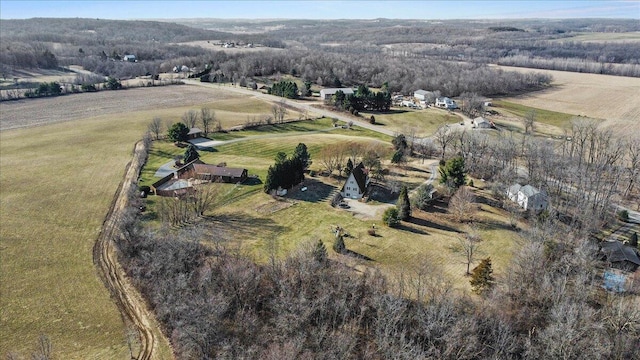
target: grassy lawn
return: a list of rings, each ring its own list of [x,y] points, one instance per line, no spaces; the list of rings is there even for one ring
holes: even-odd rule
[[[536,121],[542,123],[554,126],[560,128],[566,128],[570,127],[570,121],[575,115],[535,108],[502,100],[493,100],[493,106],[502,110],[504,110],[518,117],[524,117],[529,111],[536,111]]]
[[[432,134],[441,126],[445,124],[455,123],[461,121],[458,116],[449,114],[443,110],[430,108],[421,110],[415,110],[404,108],[394,108],[388,113],[370,113],[362,112],[363,118],[368,119],[371,115],[375,115],[376,123],[379,123],[387,129],[390,129],[399,133],[408,133],[411,128],[415,129],[417,136],[422,137],[428,136]]]
[[[464,276],[465,267],[461,255],[454,250],[460,236],[469,229],[467,225],[457,223],[446,216],[446,208],[437,207],[428,212],[415,211],[413,220],[402,225],[398,230],[383,226],[380,219],[362,216],[329,206],[329,198],[342,184],[342,180],[324,177],[307,177],[304,184],[309,190],[303,192],[294,188],[284,199],[276,200],[262,191],[262,184],[236,186],[231,184],[217,184],[225,198],[208,215],[206,222],[218,236],[203,241],[223,241],[230,248],[250,256],[259,262],[267,262],[271,255],[283,257],[306,241],[321,239],[329,250],[330,256],[357,269],[379,268],[392,280],[402,272],[411,271],[427,263],[437,267],[446,279],[458,289],[469,290],[468,278]],[[226,162],[228,166],[241,166],[249,169],[250,174],[258,174],[263,180],[278,151],[291,153],[296,144],[303,141],[308,147],[313,158],[324,147],[346,141],[369,142],[371,138],[348,136],[330,132],[269,139],[260,138],[219,146],[215,152],[201,152],[201,158],[207,163]],[[491,256],[496,275],[500,276],[509,262],[513,251],[519,242],[519,235],[509,226],[507,215],[501,210],[482,204],[478,213],[477,230],[483,240],[479,258]],[[390,175],[411,188],[418,186],[429,177],[428,166],[414,160],[407,169],[391,168]],[[333,238],[331,228],[338,224],[350,234],[345,240],[348,249],[354,252],[352,256],[335,254],[331,249]],[[377,224],[378,236],[370,236],[366,231]],[[372,206],[382,209],[386,204],[374,201]],[[320,164],[313,164],[311,168],[320,169]]]
[[[454,250],[459,238],[468,229],[467,225],[457,223],[440,213],[444,209],[438,208],[428,212],[414,211],[414,218],[397,229],[388,228],[378,219],[364,219],[344,210],[333,208],[329,205],[328,195],[340,186],[339,182],[326,181],[311,178],[306,180],[305,185],[312,189],[304,193],[298,190],[291,191],[284,200],[276,200],[261,191],[252,192],[211,212],[207,222],[218,236],[214,241],[225,241],[227,246],[251,257],[264,264],[272,255],[283,257],[306,241],[322,240],[327,248],[331,258],[345,263],[357,269],[374,268],[382,270],[392,282],[402,272],[411,272],[427,263],[442,272],[443,279],[449,281],[457,289],[470,290],[468,279],[464,274],[466,267],[461,254]],[[477,260],[472,267],[482,258],[491,257],[496,276],[501,276],[521,238],[508,225],[505,214],[501,210],[483,205],[478,215],[477,230],[483,240]],[[337,225],[341,226],[349,235],[345,240],[347,248],[352,251],[351,255],[338,255],[331,249],[334,238],[331,229]],[[366,231],[376,224],[377,236],[371,236]],[[316,191],[318,196],[307,192]],[[209,242],[213,239],[202,239]]]
[[[107,290],[99,279],[92,261],[92,249],[116,189],[121,179],[135,142],[143,132],[146,123],[113,117],[109,119],[63,123],[21,130],[0,132],[0,206],[2,210],[0,214],[0,326],[2,333],[0,340],[0,352],[3,356],[11,350],[27,355],[32,351],[40,334],[46,334],[52,341],[55,357],[69,359],[122,359],[129,356],[124,327],[121,317]],[[167,355],[167,348],[163,347],[163,354]]]

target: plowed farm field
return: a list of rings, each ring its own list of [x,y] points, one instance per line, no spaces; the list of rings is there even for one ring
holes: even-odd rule
[[[150,88],[137,88],[114,91],[104,91],[93,93],[86,93],[47,98],[33,99],[25,99],[0,103],[0,110],[2,114],[0,121],[0,131],[5,130],[104,116],[123,115],[143,111],[148,115],[162,117],[174,115],[178,118],[186,111],[190,109],[198,110],[200,105],[218,100],[224,100],[239,97],[233,93],[214,89],[182,85],[167,86]],[[177,114],[169,114],[165,112],[170,108]],[[147,121],[152,121],[150,116]]]
[[[577,115],[591,117],[605,120],[604,125],[612,127],[616,132],[625,133],[640,133],[640,78],[580,73],[500,66],[503,70],[523,72],[538,72],[547,73],[553,76],[552,88],[542,91],[505,99],[512,102],[532,107]]]

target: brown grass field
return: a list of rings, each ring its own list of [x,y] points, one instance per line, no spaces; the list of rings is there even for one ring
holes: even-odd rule
[[[220,90],[180,86],[138,89],[1,103],[3,129],[20,126],[24,128],[0,131],[0,295],[0,329],[0,353],[3,357],[10,351],[26,354],[33,350],[39,334],[46,334],[52,340],[55,357],[67,359],[122,359],[128,357],[127,337],[122,320],[106,289],[98,277],[92,261],[92,248],[115,191],[121,179],[135,142],[144,132],[152,116],[178,117],[191,106],[198,108],[202,103],[213,104],[212,99],[220,99],[221,103],[238,96]],[[249,108],[263,108],[262,101],[248,99]],[[165,343],[159,358],[166,358],[169,352]],[[47,122],[51,125],[34,126]]]
[[[509,101],[532,107],[577,115],[586,116],[605,120],[603,124],[610,127],[620,134],[640,134],[640,78],[625,77],[594,74],[590,74],[500,66],[504,70],[523,72],[540,72],[547,73],[553,76],[553,85],[550,89],[519,96],[504,99]]]

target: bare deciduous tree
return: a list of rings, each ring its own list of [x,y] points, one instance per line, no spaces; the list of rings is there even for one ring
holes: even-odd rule
[[[277,123],[283,123],[284,121],[285,116],[287,115],[288,111],[286,107],[286,103],[283,100],[276,103],[272,106],[272,113],[274,118]]]
[[[194,110],[189,110],[183,114],[182,117],[182,122],[190,128],[195,128],[198,121],[198,115],[196,111]]]
[[[212,125],[216,123],[216,117],[215,112],[210,110],[209,108],[203,107],[200,110],[200,121],[203,127],[203,131],[206,137],[210,131],[212,126]]]
[[[478,254],[479,247],[481,240],[475,229],[471,229],[463,236],[458,238],[458,242],[457,246],[454,250],[460,253],[464,260],[463,262],[466,266],[466,274],[467,276],[471,274],[470,269],[471,264],[474,262]]]
[[[162,121],[160,117],[154,117],[148,126],[148,131],[152,134],[153,134],[155,140],[158,140],[160,137],[161,132],[162,134]]]
[[[448,211],[454,216],[456,220],[460,222],[469,221],[473,221],[474,216],[476,209],[475,201],[475,197],[472,191],[466,186],[461,186],[450,199],[448,207]]]
[[[524,130],[525,134],[529,134],[533,133],[535,126],[535,122],[537,118],[537,114],[535,110],[529,110],[522,119],[524,127]]]
[[[445,125],[438,128],[434,134],[435,141],[440,147],[442,149],[441,158],[444,159],[446,151],[447,146],[455,139],[455,133],[446,125]]]

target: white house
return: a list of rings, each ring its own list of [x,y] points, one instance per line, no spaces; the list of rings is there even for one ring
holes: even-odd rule
[[[326,88],[321,90],[320,91],[320,98],[324,100],[328,100],[338,91],[342,91],[345,95],[354,94],[354,92],[352,88]]]
[[[438,107],[449,109],[454,109],[458,108],[458,107],[454,100],[451,99],[447,97],[441,97],[436,99],[435,104]]]
[[[483,129],[493,128],[492,127],[492,123],[482,117],[476,117],[478,118],[474,118],[472,123],[474,128]]]
[[[542,192],[530,185],[521,186],[520,184],[516,183],[507,189],[507,196],[525,210],[531,210],[537,212],[547,209],[548,202],[546,193]]]
[[[362,162],[360,162],[352,171],[342,188],[340,193],[343,198],[357,199],[361,199],[365,194],[370,181],[369,177],[366,171]]]
[[[123,57],[123,61],[134,62],[138,61],[137,60],[136,56],[131,54],[128,54]]]

